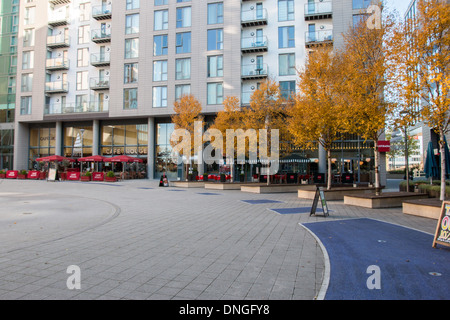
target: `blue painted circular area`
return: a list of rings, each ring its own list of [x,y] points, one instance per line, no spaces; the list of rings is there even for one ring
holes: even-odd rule
[[[432,248],[433,236],[419,231],[371,219],[351,219],[345,220],[310,223],[303,224],[319,238],[326,249],[330,260],[330,277],[325,299],[330,300],[373,300],[377,299],[400,300],[450,300],[450,248],[446,247]]]

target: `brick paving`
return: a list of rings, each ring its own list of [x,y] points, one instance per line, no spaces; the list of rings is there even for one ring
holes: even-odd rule
[[[307,213],[279,214],[272,209],[309,207],[312,201],[298,198],[296,193],[270,194],[254,194],[231,190],[208,192],[197,188],[175,189],[181,192],[170,192],[176,188],[158,188],[158,181],[140,180],[113,183],[0,180],[0,300],[23,299],[165,299],[230,299],[311,300],[316,298],[324,281],[325,261],[320,245],[300,223],[364,217],[390,222],[434,234],[437,221],[403,214],[401,208],[381,209],[369,209],[344,205],[342,201],[329,201],[330,217],[311,216]],[[68,290],[66,282],[70,275],[66,272],[69,265],[79,266],[81,273],[81,289]],[[270,202],[260,201],[246,202],[243,200],[275,200]]]

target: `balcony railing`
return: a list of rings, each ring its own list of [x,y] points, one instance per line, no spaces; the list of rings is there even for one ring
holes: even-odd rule
[[[103,4],[105,5],[95,6],[92,9],[92,17],[97,20],[102,20],[111,19],[112,15],[112,5],[110,4]]]
[[[110,53],[108,52],[106,53],[95,53],[91,54],[90,58],[90,62],[92,66],[101,67],[110,65]]]
[[[305,20],[309,20],[328,19],[332,17],[332,2],[315,2],[313,3],[309,3],[305,4],[305,11],[304,9],[305,15]]]
[[[96,30],[92,30],[91,33],[91,38],[93,42],[99,43],[103,43],[110,42],[111,40],[111,33],[110,29],[98,29]]]
[[[268,75],[268,69],[267,64],[253,64],[249,65],[243,65],[241,69],[241,78],[244,79],[259,79],[266,78]]]
[[[53,5],[66,4],[70,3],[72,1],[70,0],[49,0],[49,3]]]
[[[68,10],[59,10],[61,11],[53,12],[51,13],[49,18],[48,21],[48,25],[55,27],[58,26],[63,26],[68,24],[69,22],[69,14]]]
[[[49,104],[45,105],[44,112],[45,115],[76,114],[86,113],[103,112],[108,112],[109,108],[109,101],[93,101],[95,102],[73,103],[63,103],[65,104],[59,103]]]
[[[59,34],[57,35],[47,36],[47,47],[54,48],[70,47],[70,37],[67,35],[63,34]]]
[[[99,78],[90,78],[90,89],[93,90],[105,90],[109,89],[110,85],[109,79]]]
[[[45,85],[45,92],[48,93],[67,93],[68,91],[69,85],[67,81],[52,81],[50,82],[46,82]]]
[[[305,44],[308,48],[308,46],[312,46],[320,44],[332,44],[333,42],[333,30],[329,29],[327,30],[323,30],[312,32],[305,32]]]
[[[266,36],[261,36],[263,37],[245,37],[241,39],[241,51],[244,52],[264,52],[268,50],[268,41]]]
[[[265,25],[267,24],[267,11],[264,7],[263,9],[259,9],[244,11],[241,14],[241,25],[244,27],[252,26]]]
[[[46,69],[49,70],[65,70],[69,69],[70,64],[68,59],[62,58],[51,58],[46,60]]]

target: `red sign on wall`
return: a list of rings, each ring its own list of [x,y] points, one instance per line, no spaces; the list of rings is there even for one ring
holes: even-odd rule
[[[388,141],[383,141],[379,140],[377,145],[378,147],[378,151],[381,152],[389,152],[390,150],[390,143],[389,139]]]

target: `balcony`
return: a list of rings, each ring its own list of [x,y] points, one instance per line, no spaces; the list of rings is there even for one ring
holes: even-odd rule
[[[252,64],[250,65],[243,65],[241,69],[241,79],[243,80],[247,80],[262,79],[267,78],[268,74],[268,69],[267,64]]]
[[[110,86],[109,79],[99,78],[90,78],[90,89],[98,91],[99,90],[108,90]]]
[[[263,52],[267,52],[268,50],[268,43],[267,38],[268,37],[265,36],[261,37],[245,37],[241,39],[241,52],[244,53]]]
[[[104,20],[111,19],[112,15],[112,5],[110,4],[103,4],[105,5],[95,6],[92,9],[92,17],[97,20],[99,21]]]
[[[71,0],[49,0],[49,3],[53,5],[67,4],[71,3]]]
[[[64,58],[51,58],[46,60],[46,70],[54,71],[59,70],[68,70],[70,65],[69,60]]]
[[[305,20],[307,21],[323,19],[328,19],[332,18],[332,2],[317,2],[313,3],[309,3],[305,4],[305,11],[304,9],[305,15]]]
[[[69,47],[70,45],[70,40],[69,36],[63,34],[59,34],[57,35],[51,36],[47,36],[47,47],[52,48],[60,48]]]
[[[45,85],[45,93],[49,94],[60,93],[67,93],[69,85],[67,81],[52,81],[50,82],[46,82]]]
[[[44,115],[52,115],[75,114],[91,113],[102,112],[108,112],[109,108],[109,104],[108,101],[93,101],[95,102],[73,103],[63,103],[65,104],[59,103],[49,104],[45,105],[44,111]]]
[[[48,25],[52,27],[64,26],[69,24],[69,17],[68,12],[65,11],[67,10],[61,10],[63,11],[54,12],[51,14],[48,20]]]
[[[110,29],[99,29],[95,30],[92,30],[91,33],[91,38],[93,42],[98,43],[106,43],[111,42],[111,33]]]
[[[333,43],[333,30],[329,29],[328,30],[324,30],[312,32],[305,32],[305,45],[307,48],[316,46],[321,45],[332,45]]]
[[[265,9],[255,9],[257,10],[253,10],[243,11],[241,14],[241,26],[244,27],[256,26],[267,25],[267,10]]]
[[[90,57],[90,62],[92,66],[99,67],[109,66],[110,64],[110,54],[109,52],[107,53],[99,53],[91,54]]]

